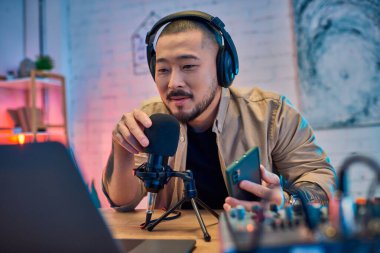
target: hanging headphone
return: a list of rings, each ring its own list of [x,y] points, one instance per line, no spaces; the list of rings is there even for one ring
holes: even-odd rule
[[[369,157],[361,155],[355,154],[345,159],[339,171],[338,184],[338,196],[336,196],[330,201],[333,206],[333,213],[332,217],[335,223],[334,225],[340,228],[342,234],[349,237],[358,232],[359,227],[357,226],[355,217],[356,213],[356,206],[355,201],[350,195],[349,191],[349,187],[347,178],[347,174],[353,164],[361,164],[366,166],[372,170],[375,174],[375,178],[368,191],[366,197],[366,219],[371,218],[368,216],[372,215],[370,205],[370,201],[374,196],[377,185],[379,185],[380,181],[380,167],[378,163],[373,159]],[[365,225],[361,224],[361,229],[368,229],[366,223]]]
[[[198,21],[219,32],[222,35],[224,43],[219,48],[216,60],[217,72],[217,77],[219,85],[223,87],[229,87],[239,71],[238,55],[234,44],[229,34],[224,28],[224,24],[218,17],[214,17],[206,13],[198,11],[183,11],[181,12],[173,13],[159,20],[146,35],[147,53],[147,60],[152,77],[155,78],[155,71],[156,53],[154,49],[155,38],[158,31],[162,26],[176,20],[191,20]]]
[[[347,179],[346,179],[348,171],[352,165],[357,163],[360,164],[364,165],[371,169],[375,174],[375,179],[378,184],[380,181],[380,165],[373,159],[369,157],[357,154],[355,154],[345,159],[340,169],[338,189],[339,189],[343,196],[347,196],[349,195],[347,183]],[[368,196],[368,192],[366,198],[371,198],[375,196]],[[371,194],[374,194],[374,192],[370,191]]]

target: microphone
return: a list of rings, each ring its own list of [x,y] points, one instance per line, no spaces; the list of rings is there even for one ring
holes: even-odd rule
[[[144,186],[148,192],[147,197],[147,206],[145,227],[147,226],[153,213],[155,205],[155,201],[158,193],[170,179],[167,175],[166,170],[168,157],[174,155],[177,149],[179,136],[179,129],[180,131],[179,123],[173,115],[157,113],[150,116],[153,125],[149,128],[144,129],[144,133],[147,137],[149,141],[149,145],[143,151],[148,154],[148,158],[147,163],[143,164],[144,170],[135,169],[135,174],[144,182]]]

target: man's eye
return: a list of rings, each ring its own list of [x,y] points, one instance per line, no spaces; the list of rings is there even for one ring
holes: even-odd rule
[[[188,70],[193,69],[198,65],[185,65],[184,64],[183,69]]]
[[[156,71],[159,73],[167,73],[168,71],[169,70],[165,68],[161,68]]]

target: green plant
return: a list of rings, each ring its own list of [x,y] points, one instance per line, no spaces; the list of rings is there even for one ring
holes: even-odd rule
[[[35,64],[37,70],[49,70],[53,69],[54,65],[54,61],[53,60],[50,56],[46,55],[42,55],[38,56],[36,61]]]

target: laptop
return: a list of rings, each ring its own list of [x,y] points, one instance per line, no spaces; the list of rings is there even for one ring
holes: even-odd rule
[[[93,203],[89,193],[71,153],[65,146],[56,142],[45,142],[21,145],[8,145],[0,146],[0,252],[149,252],[151,248],[156,252],[191,252],[195,245],[195,240],[173,240],[113,239],[110,231],[98,210]]]

